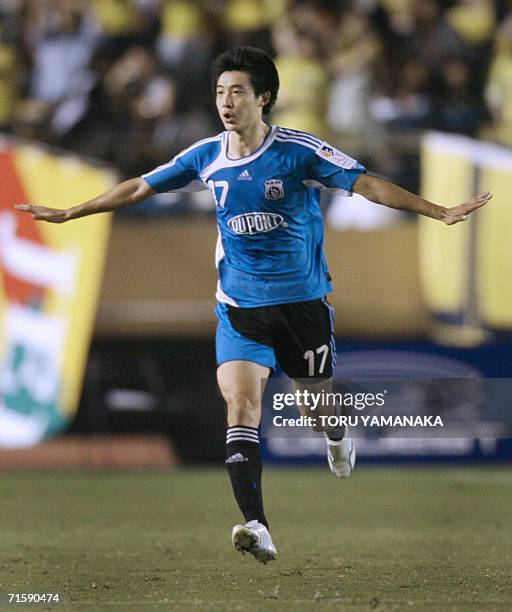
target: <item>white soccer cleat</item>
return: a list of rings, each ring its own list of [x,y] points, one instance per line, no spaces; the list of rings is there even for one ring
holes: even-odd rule
[[[353,470],[355,464],[356,458],[355,444],[351,438],[343,438],[342,440],[338,441],[327,440],[327,453],[328,463],[331,471],[337,478],[348,478]]]
[[[264,564],[276,558],[277,552],[267,528],[256,520],[252,520],[242,525],[235,525],[232,532],[232,542],[235,549],[243,554],[247,552],[251,553],[258,561]]]

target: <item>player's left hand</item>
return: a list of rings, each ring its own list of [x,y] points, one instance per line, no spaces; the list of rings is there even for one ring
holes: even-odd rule
[[[442,221],[448,225],[452,225],[462,221],[465,221],[470,213],[485,205],[492,197],[492,193],[488,191],[484,193],[474,197],[462,204],[451,208],[446,208],[442,211],[440,219]]]

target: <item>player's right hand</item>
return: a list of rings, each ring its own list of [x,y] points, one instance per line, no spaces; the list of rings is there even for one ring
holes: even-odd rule
[[[14,206],[18,210],[32,214],[32,218],[36,220],[41,220],[53,223],[62,223],[69,220],[69,215],[68,210],[56,209],[48,207],[35,205],[23,204],[18,204]]]

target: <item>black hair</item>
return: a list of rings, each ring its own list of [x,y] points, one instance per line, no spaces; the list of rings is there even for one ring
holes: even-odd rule
[[[279,76],[274,62],[266,52],[260,49],[249,47],[237,47],[226,51],[217,56],[212,63],[211,74],[212,90],[216,91],[217,82],[221,74],[226,71],[241,71],[247,73],[256,96],[266,92],[270,92],[270,100],[263,108],[263,114],[267,116],[276,101],[279,88]]]

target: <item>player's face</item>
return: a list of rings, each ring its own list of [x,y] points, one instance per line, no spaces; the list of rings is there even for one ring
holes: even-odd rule
[[[256,96],[247,73],[240,71],[227,71],[221,74],[217,82],[216,95],[216,104],[218,112],[226,130],[241,132],[260,122],[262,117],[262,109],[266,102],[266,94]]]

